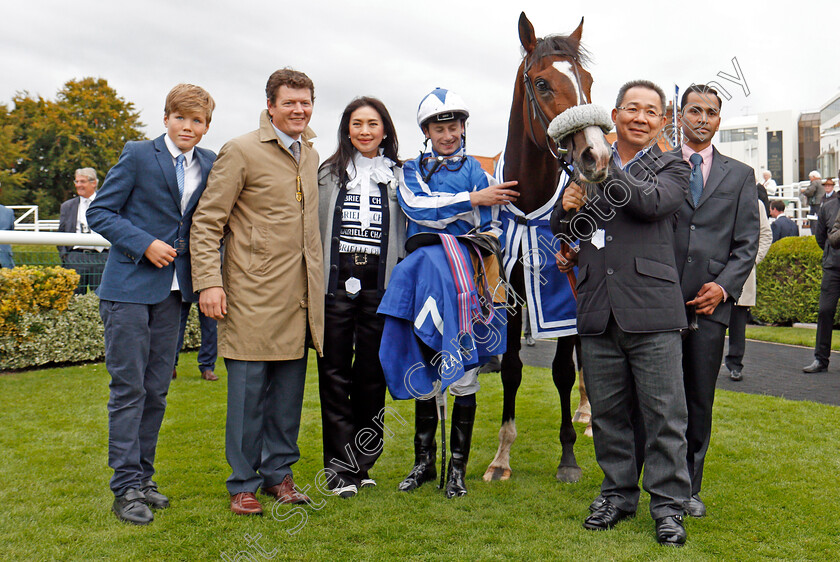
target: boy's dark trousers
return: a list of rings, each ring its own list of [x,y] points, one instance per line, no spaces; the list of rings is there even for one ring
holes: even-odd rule
[[[181,306],[181,292],[173,291],[162,302],[151,305],[100,300],[100,313],[104,326],[106,366],[111,378],[108,407],[109,417],[109,466],[115,471],[109,485],[116,496],[122,495],[130,488],[140,488],[142,482],[151,479],[155,471],[153,467],[158,435],[166,407],[166,398],[171,380],[176,350]]]

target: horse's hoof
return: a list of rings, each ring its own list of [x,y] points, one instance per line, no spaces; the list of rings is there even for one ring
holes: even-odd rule
[[[555,477],[558,481],[566,483],[577,483],[580,479],[582,475],[582,469],[577,466],[563,466],[559,466]]]
[[[510,479],[511,473],[511,469],[507,468],[497,467],[490,466],[486,471],[483,477],[484,482],[499,481],[505,481]]]
[[[584,432],[584,435],[591,438],[592,436],[593,438],[593,432],[591,422],[586,428]]]

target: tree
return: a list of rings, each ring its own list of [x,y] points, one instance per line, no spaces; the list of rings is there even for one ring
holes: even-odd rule
[[[144,139],[138,113],[134,108],[134,104],[125,100],[102,78],[89,78],[68,81],[58,93],[55,101],[32,97],[28,92],[19,93],[13,100],[15,107],[9,115],[16,132],[15,140],[25,148],[19,171],[25,179],[23,188],[29,203],[39,204],[41,216],[56,216],[60,203],[74,195],[73,180],[75,168],[91,167],[97,170],[101,182],[107,172],[117,161],[126,141]]]
[[[0,104],[0,203],[9,204],[18,204],[26,202],[26,194],[23,188],[26,180],[26,174],[20,171],[24,153],[23,143],[15,140],[15,127],[10,118],[8,109],[5,104]]]

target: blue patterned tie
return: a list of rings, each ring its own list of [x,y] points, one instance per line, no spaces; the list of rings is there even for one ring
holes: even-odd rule
[[[179,194],[179,200],[183,200],[184,193],[185,175],[184,166],[185,158],[184,154],[177,155],[175,168],[176,170],[176,176]]]
[[[703,176],[701,166],[703,159],[699,153],[695,153],[690,156],[689,160],[692,165],[692,170],[690,176],[689,185],[694,205],[697,206],[703,190]]]

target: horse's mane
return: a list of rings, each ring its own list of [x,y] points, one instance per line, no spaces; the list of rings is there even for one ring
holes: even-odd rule
[[[591,60],[589,52],[580,44],[576,44],[567,36],[555,34],[538,39],[536,46],[531,56],[537,59],[551,55],[557,55],[570,57],[578,61],[582,66],[586,66]]]

